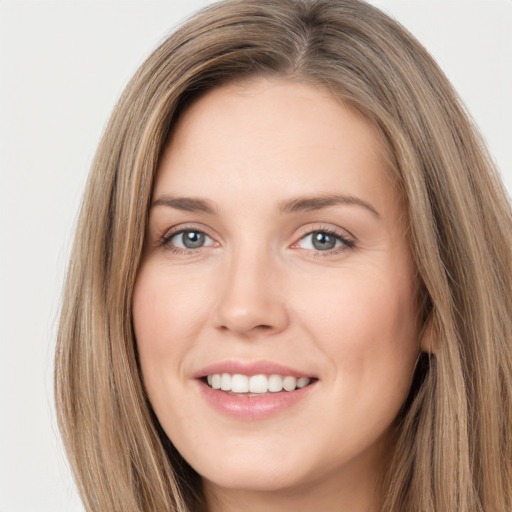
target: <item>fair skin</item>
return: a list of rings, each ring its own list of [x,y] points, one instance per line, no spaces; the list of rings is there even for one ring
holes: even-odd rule
[[[406,213],[386,166],[386,150],[372,125],[320,88],[282,80],[256,79],[248,82],[223,86],[207,93],[186,110],[178,122],[159,165],[150,216],[146,252],[137,278],[133,301],[133,319],[143,377],[152,406],[164,430],[185,459],[201,476],[209,512],[282,512],[368,512],[377,510],[380,498],[378,479],[386,465],[392,424],[407,395],[420,345],[413,265],[406,233]],[[210,388],[206,376],[223,372],[248,376],[287,373],[303,380],[304,387],[288,391],[238,392]]]

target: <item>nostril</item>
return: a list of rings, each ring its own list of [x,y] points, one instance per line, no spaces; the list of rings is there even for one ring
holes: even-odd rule
[[[255,334],[260,333],[270,334],[274,327],[270,325],[266,324],[261,324],[251,327],[243,326],[245,327],[237,326],[232,324],[230,325],[220,325],[219,327],[221,331],[226,332],[234,332],[239,335],[243,337],[250,336]]]

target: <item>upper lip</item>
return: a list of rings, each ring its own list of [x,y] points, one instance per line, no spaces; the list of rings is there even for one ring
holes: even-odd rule
[[[233,374],[240,374],[249,376],[263,374],[269,375],[276,374],[286,376],[293,376],[297,378],[304,377],[314,377],[310,374],[278,363],[263,360],[251,362],[243,362],[231,360],[227,360],[209,365],[194,373],[193,377],[198,379],[203,378],[209,375],[226,373]]]

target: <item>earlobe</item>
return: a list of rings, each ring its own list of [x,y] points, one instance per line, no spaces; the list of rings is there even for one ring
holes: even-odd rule
[[[433,313],[430,313],[424,324],[420,334],[419,345],[420,350],[425,353],[430,354],[435,354],[437,350],[437,341],[435,337],[435,331],[434,326]]]

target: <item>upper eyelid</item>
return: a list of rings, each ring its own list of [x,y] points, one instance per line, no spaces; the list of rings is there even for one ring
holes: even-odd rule
[[[299,228],[299,233],[297,241],[310,234],[317,232],[327,232],[334,235],[338,236],[343,239],[348,239],[356,241],[356,237],[352,233],[346,229],[335,225],[330,225],[326,223],[318,223],[314,228],[311,224],[303,226],[302,228]]]
[[[335,225],[330,225],[326,223],[310,223],[299,228],[294,240],[291,245],[295,245],[306,236],[319,232],[325,232],[338,237],[343,241],[351,240],[354,244],[357,240],[348,230]],[[173,237],[185,231],[195,231],[203,233],[217,243],[219,238],[214,235],[208,227],[200,223],[190,222],[192,223],[185,223],[161,230],[158,236],[158,240],[162,243],[167,243]]]
[[[187,231],[194,231],[202,233],[209,237],[213,239],[214,237],[211,233],[209,229],[201,225],[198,225],[194,223],[186,224],[180,224],[160,231],[159,236],[160,239],[169,239],[178,234]]]
[[[208,233],[203,230],[191,228],[186,228],[184,229],[179,229],[175,231],[168,231],[167,234],[164,234],[164,238],[168,239],[172,239],[178,235],[188,232],[199,233],[203,234],[207,237],[213,240],[213,239]]]
[[[320,230],[309,231],[299,238],[292,245],[292,247],[297,246],[300,242],[306,238],[315,234],[316,233],[325,233],[338,239],[341,243],[343,245],[347,248],[351,248],[355,247],[355,240],[351,237],[345,236],[334,231],[326,230],[318,229]],[[337,250],[334,248],[329,250],[323,251],[317,251],[319,252],[330,253],[328,252]]]
[[[200,249],[209,248],[218,244],[215,239],[208,234],[205,230],[199,229],[192,227],[185,227],[177,226],[176,229],[172,228],[166,230],[158,239],[155,245],[164,248],[172,253],[179,254],[188,254],[197,253]],[[181,234],[188,231],[193,232],[202,233],[213,243],[195,248],[180,247],[171,242],[172,239]]]

